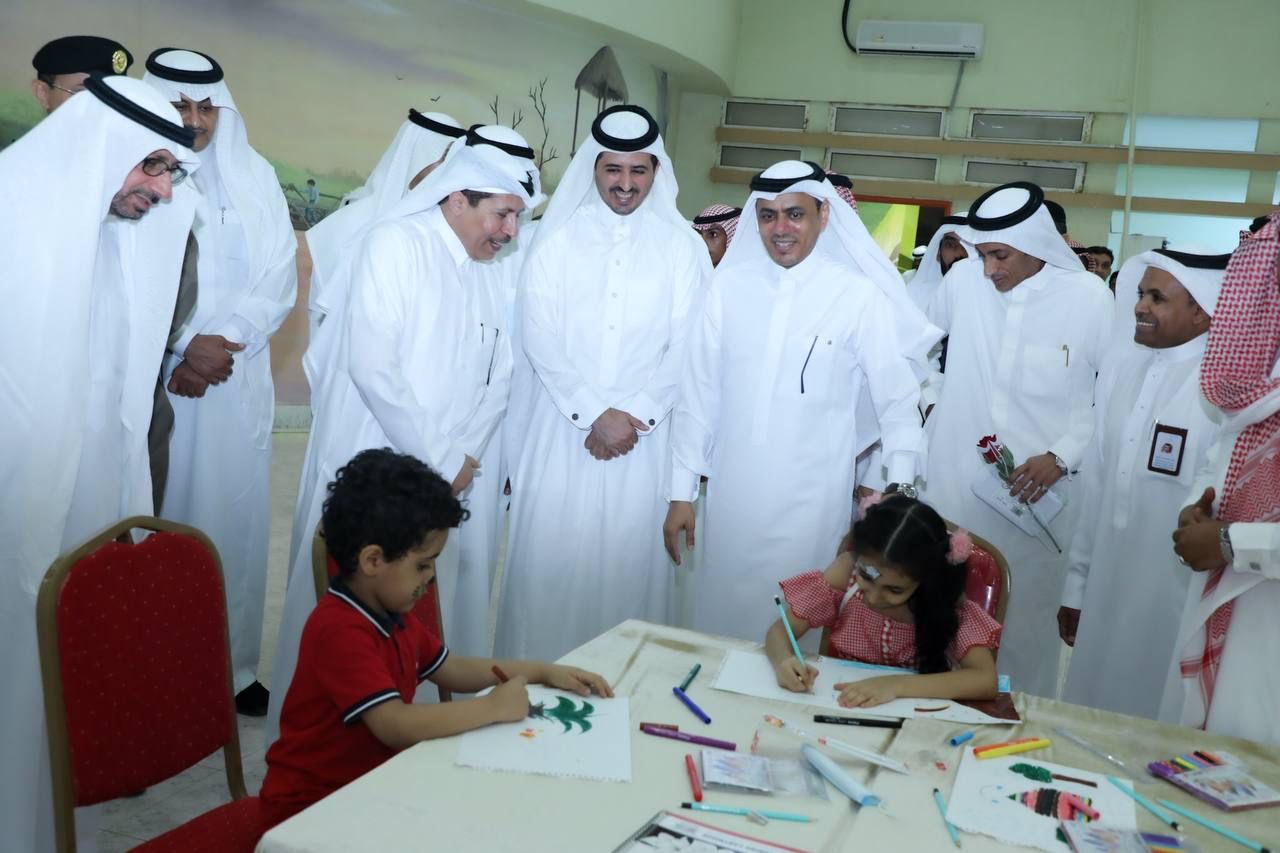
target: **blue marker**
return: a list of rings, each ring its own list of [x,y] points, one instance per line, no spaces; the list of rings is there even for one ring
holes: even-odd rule
[[[962,745],[974,737],[974,733],[971,731],[967,731],[950,738],[948,743],[953,747]]]
[[[705,724],[710,724],[711,720],[709,716],[678,686],[673,686],[672,690],[674,695],[693,713]]]

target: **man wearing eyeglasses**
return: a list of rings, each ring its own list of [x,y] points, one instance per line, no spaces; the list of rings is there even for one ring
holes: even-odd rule
[[[212,57],[188,49],[162,48],[148,55],[144,80],[171,103],[195,138],[192,148],[200,154],[202,164],[193,181],[200,193],[194,229],[199,285],[194,312],[179,331],[166,364],[174,421],[161,516],[203,529],[218,547],[225,576],[237,710],[256,717],[267,713],[268,691],[257,680],[264,607],[270,510],[269,477],[274,398],[269,341],[294,305],[296,293],[296,241],[287,206],[274,169],[248,142],[244,123],[225,81],[222,68]]]
[[[34,55],[32,63],[37,73],[31,84],[33,94],[46,113],[51,113],[73,95],[83,90],[85,80],[91,72],[105,76],[125,74],[133,61],[132,55],[120,43],[108,38],[85,35],[59,37],[45,45]]]
[[[171,198],[173,185],[195,162],[190,135],[167,102],[139,81],[120,76],[86,77],[85,90],[0,153],[0,185],[15,198],[40,198],[40,215],[12,205],[0,211],[0,372],[0,540],[6,544],[0,554],[0,684],[0,818],[5,850],[36,850],[52,845],[49,775],[35,628],[35,593],[50,562],[122,517],[150,514],[151,497],[146,440],[154,386],[176,290],[183,243],[194,214],[191,194]],[[82,843],[92,843],[97,831],[91,808],[76,815]]]

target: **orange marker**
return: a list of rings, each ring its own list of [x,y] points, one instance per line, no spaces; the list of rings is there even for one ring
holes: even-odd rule
[[[499,666],[495,664],[491,668],[492,673],[496,676],[500,683],[507,683],[510,679]]]

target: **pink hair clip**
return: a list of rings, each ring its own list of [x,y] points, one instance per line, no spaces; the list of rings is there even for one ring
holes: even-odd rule
[[[973,550],[974,546],[968,532],[958,527],[949,537],[949,548],[946,559],[951,565],[958,565],[967,562]]]
[[[857,506],[858,512],[858,520],[860,521],[864,519],[869,508],[882,502],[884,496],[882,492],[873,490],[867,495],[860,499]]]

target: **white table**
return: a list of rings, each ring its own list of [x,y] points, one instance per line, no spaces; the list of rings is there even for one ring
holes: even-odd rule
[[[757,648],[756,644],[630,620],[571,652],[562,661],[601,672],[621,695],[631,696],[633,782],[625,784],[487,772],[455,766],[456,737],[420,743],[267,833],[258,846],[260,853],[396,850],[469,851],[528,851],[608,853],[659,810],[681,811],[678,803],[691,798],[682,760],[690,745],[640,734],[640,721],[675,723],[688,730],[735,742],[746,750],[765,713],[778,713],[811,730],[813,709],[718,691],[710,687],[724,650]],[[737,816],[681,812],[706,823],[811,851],[941,851],[953,848],[931,798],[934,786],[949,792],[961,752],[944,741],[962,727],[930,720],[909,720],[901,730],[847,727],[838,732],[842,740],[882,751],[918,766],[921,750],[934,750],[946,760],[947,770],[925,769],[906,776],[834,757],[885,800],[885,808],[861,811],[831,787],[829,802],[810,797],[768,797],[707,791],[706,802],[800,812],[817,818],[810,824],[772,822],[763,828]],[[1194,748],[1225,749],[1246,760],[1259,779],[1280,788],[1280,750],[1020,694],[1016,701],[1025,722],[1019,727],[979,727],[973,745],[1050,732],[1053,725],[1065,725],[1116,754],[1134,768]],[[1226,817],[1162,782],[1147,791],[1187,806],[1265,844],[1280,836],[1280,809],[1261,810]],[[1037,758],[1106,773],[1109,766],[1069,743],[1057,741]],[[670,692],[696,662],[703,668],[689,691],[714,724],[701,726]],[[982,836],[964,834],[963,847],[970,853],[1015,849]],[[1207,831],[1196,829],[1189,833],[1207,850],[1244,850]],[[1139,827],[1158,831],[1164,826],[1139,808]],[[770,730],[761,738],[771,748],[790,736]]]

